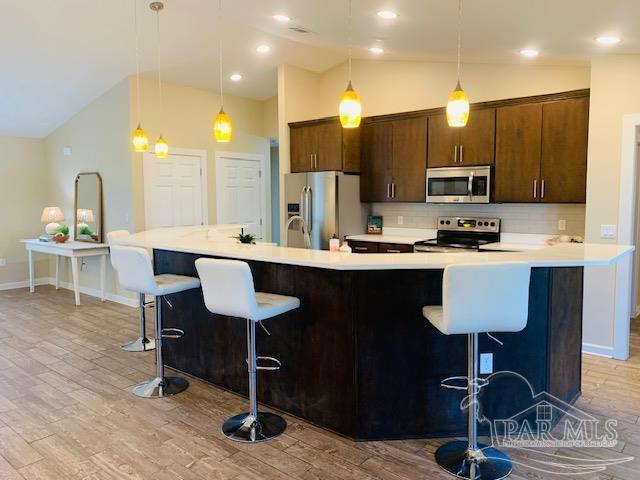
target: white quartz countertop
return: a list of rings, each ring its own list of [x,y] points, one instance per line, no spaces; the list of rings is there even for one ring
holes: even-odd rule
[[[549,247],[545,246],[530,250],[514,252],[471,252],[453,253],[357,254],[347,254],[334,252],[281,247],[270,245],[243,245],[227,241],[216,241],[208,240],[205,235],[181,234],[175,230],[172,235],[156,230],[136,234],[119,239],[118,243],[146,248],[205,255],[319,268],[344,270],[442,269],[452,264],[520,261],[529,263],[533,267],[602,266],[614,264],[620,258],[633,252],[634,246],[603,244],[571,244],[565,243]]]

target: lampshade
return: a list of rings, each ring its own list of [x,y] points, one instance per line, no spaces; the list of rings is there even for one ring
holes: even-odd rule
[[[456,87],[449,97],[446,109],[446,114],[448,125],[451,127],[464,127],[468,123],[470,108],[469,100],[466,94],[462,89],[459,81]]]
[[[80,223],[88,223],[93,222],[95,221],[93,211],[90,209],[78,209],[77,212],[77,222]]]
[[[215,140],[220,143],[230,142],[232,138],[232,132],[233,128],[230,116],[221,108],[219,112],[213,121],[213,129]]]
[[[157,158],[167,158],[169,149],[169,147],[166,141],[164,140],[162,135],[161,134],[155,145],[155,154]]]
[[[147,152],[149,145],[149,140],[145,132],[141,127],[140,122],[137,127],[134,131],[132,135],[132,141],[133,147],[135,152]]]
[[[64,215],[59,207],[45,207],[42,213],[41,218],[41,223],[48,223],[64,221]]]
[[[340,120],[343,128],[356,128],[360,125],[361,119],[361,114],[362,110],[360,97],[353,89],[351,81],[349,81],[347,88],[340,99],[339,112]]]

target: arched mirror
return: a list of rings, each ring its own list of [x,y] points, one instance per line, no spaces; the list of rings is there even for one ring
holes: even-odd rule
[[[103,204],[102,179],[99,173],[95,172],[89,172],[87,173],[80,173],[76,176],[75,183],[74,222],[74,240],[95,243],[102,243],[103,239]]]

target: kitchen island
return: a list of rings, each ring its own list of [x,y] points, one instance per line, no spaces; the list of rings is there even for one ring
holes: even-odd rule
[[[351,438],[365,440],[463,435],[466,430],[466,413],[459,408],[465,393],[441,388],[442,378],[466,373],[466,336],[444,336],[422,317],[422,306],[441,304],[443,270],[448,264],[495,261],[525,261],[532,265],[529,322],[523,332],[497,335],[503,346],[481,335],[479,351],[493,353],[493,369],[515,371],[530,382],[533,394],[527,385],[512,379],[493,383],[483,390],[483,413],[490,418],[506,418],[528,407],[532,395],[544,391],[570,403],[580,394],[583,265],[608,265],[632,251],[632,247],[601,245],[561,245],[522,253],[386,254],[356,255],[257,245],[238,245],[193,237],[158,238],[152,231],[127,237],[122,243],[154,249],[155,272],[196,275],[194,260],[200,257],[233,258],[249,262],[257,290],[299,297],[302,307],[265,323],[270,335],[258,328],[258,354],[278,357],[284,365],[280,371],[259,374],[258,391],[260,402]],[[164,309],[164,326],[185,329],[183,339],[164,343],[166,366],[245,396],[247,390],[245,322],[212,314],[205,309],[201,291],[194,290],[170,296],[174,309]]]

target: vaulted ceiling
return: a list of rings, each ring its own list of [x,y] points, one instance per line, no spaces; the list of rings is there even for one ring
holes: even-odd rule
[[[133,0],[0,0],[0,135],[45,136],[87,104],[128,75],[135,74],[133,15]],[[323,71],[346,60],[348,50],[347,0],[223,0],[223,23],[219,29],[217,0],[165,0],[165,8],[161,13],[161,47],[164,79],[168,81],[203,88],[217,88],[217,39],[221,33],[224,39],[225,89],[232,94],[257,99],[266,99],[276,94],[276,66],[286,63],[316,71]],[[490,63],[588,64],[591,57],[600,53],[640,53],[640,0],[466,0],[464,5],[463,47],[464,61]],[[352,44],[355,57],[400,60],[450,61],[455,60],[457,0],[353,0]],[[155,14],[148,9],[148,0],[137,0],[140,29],[141,68],[144,76],[154,76],[156,69]],[[594,37],[608,33],[620,35],[624,40],[614,47],[604,47],[594,42]],[[536,59],[522,59],[519,50],[531,47],[541,51]],[[382,20],[375,12],[387,8],[399,13],[395,20]],[[288,23],[277,23],[271,16],[283,12],[292,18]],[[263,43],[272,47],[268,54],[257,54],[254,48]],[[375,44],[386,51],[377,58],[367,50]],[[245,77],[238,83],[231,82],[227,77],[235,71]],[[300,27],[309,33],[293,31],[291,26]]]

